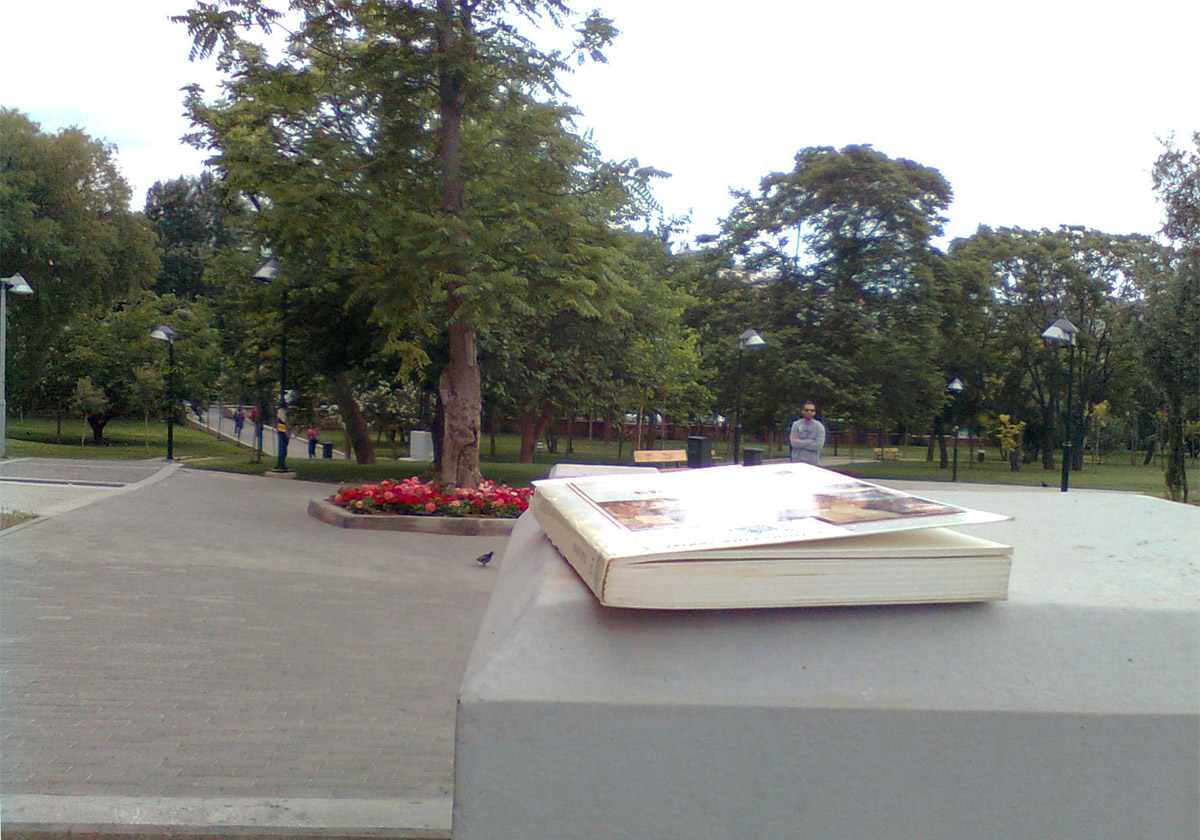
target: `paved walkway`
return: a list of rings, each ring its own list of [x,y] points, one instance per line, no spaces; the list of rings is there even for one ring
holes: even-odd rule
[[[156,461],[124,464],[16,459],[0,463],[0,493],[6,504],[26,488],[103,476],[108,485],[33,522],[0,533],[0,664],[0,785],[4,825],[170,825],[176,832],[192,826],[234,825],[320,831],[327,836],[385,829],[390,836],[447,837],[450,817],[455,697],[497,570],[473,562],[487,549],[501,557],[505,539],[335,529],[308,517],[306,502],[331,490],[320,485],[190,470]]]
[[[240,437],[236,434],[233,420],[226,416],[226,412],[232,412],[235,406],[226,405],[222,406],[213,405],[201,410],[199,414],[189,410],[186,415],[186,422],[194,427],[208,430],[224,439],[235,442],[252,450],[255,446],[255,429],[248,419],[244,423]],[[306,428],[298,427],[293,430],[287,450],[287,459],[299,458],[308,459],[306,432]],[[268,425],[263,429],[262,449],[264,458],[273,461],[277,458],[278,435],[275,429]],[[346,459],[345,453],[334,448],[331,453],[333,459]],[[318,446],[317,457],[322,457],[322,450]],[[245,408],[245,413],[249,414],[249,409]]]

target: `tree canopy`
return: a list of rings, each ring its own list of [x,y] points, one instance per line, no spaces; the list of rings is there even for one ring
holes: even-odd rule
[[[20,272],[36,292],[19,306],[11,306],[7,387],[17,405],[29,402],[43,377],[51,349],[72,317],[92,306],[101,306],[151,284],[160,264],[152,232],[145,219],[129,210],[130,189],[116,168],[113,147],[75,127],[50,134],[16,110],[0,109],[0,258],[0,277]]]

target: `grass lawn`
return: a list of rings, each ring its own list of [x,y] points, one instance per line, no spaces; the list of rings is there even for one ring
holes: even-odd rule
[[[166,426],[160,421],[146,425],[136,420],[113,420],[105,429],[103,446],[92,445],[90,430],[79,420],[64,422],[60,439],[53,419],[9,419],[7,448],[10,456],[115,459],[164,459],[166,455]],[[535,464],[518,464],[520,439],[515,435],[498,435],[494,441],[486,433],[482,442],[482,471],[486,479],[515,486],[527,486],[530,481],[546,476],[552,464],[559,461],[582,463],[632,463],[631,448],[627,441],[618,460],[617,444],[598,440],[576,439],[568,456],[566,438],[560,439],[558,453],[537,452]],[[287,466],[302,480],[348,484],[418,476],[433,478],[430,463],[395,460],[386,441],[377,445],[378,462],[368,466],[341,459],[308,459],[301,440]],[[265,473],[275,465],[271,456],[256,460],[252,452],[199,430],[177,425],[174,434],[175,457],[190,467],[251,474]],[[1143,467],[1140,452],[1131,466],[1128,453],[1120,453],[1099,464],[1085,463],[1083,470],[1071,473],[1070,487],[1144,493],[1163,498],[1163,470],[1159,461]],[[969,453],[960,448],[958,481],[1035,487],[1060,485],[1060,469],[1044,470],[1039,463],[1027,464],[1014,474],[991,448],[985,462],[970,462]],[[862,460],[834,467],[839,471],[865,479],[950,481],[951,469],[940,470],[937,461],[926,462],[924,447],[906,447],[902,459]],[[1200,460],[1187,459],[1188,482],[1193,503],[1200,503]],[[869,458],[872,450],[862,445],[849,452],[843,445],[838,454]],[[345,445],[340,434],[326,432],[322,439],[340,449]],[[669,441],[666,448],[684,448],[684,441]],[[768,457],[782,457],[782,452],[767,452]],[[716,455],[726,454],[719,446]]]
[[[62,422],[61,435],[53,419],[17,419],[9,417],[7,427],[7,454],[11,457],[89,458],[107,460],[166,459],[166,425],[161,421],[151,421],[148,425],[138,420],[115,420],[106,425],[101,446],[93,444],[91,428],[77,418]],[[214,435],[176,424],[173,433],[175,458],[185,461],[234,455],[238,447],[216,439]]]
[[[1099,464],[1093,464],[1086,459],[1082,470],[1070,472],[1069,487],[1142,493],[1165,498],[1163,468],[1157,459],[1150,465],[1142,466],[1144,453],[1139,453],[1131,466],[1128,452],[1112,455]],[[1043,470],[1040,461],[1022,465],[1019,472],[1011,472],[1006,462],[1000,460],[995,449],[989,449],[985,462],[969,462],[966,451],[959,450],[958,481],[965,482],[1034,487],[1059,487],[1061,479],[1061,453],[1056,453],[1055,469]],[[937,481],[950,482],[953,468],[940,469],[939,460],[925,461],[925,447],[909,447],[903,451],[904,458],[896,459],[861,461],[838,467],[839,471],[868,480],[879,479]],[[1190,500],[1200,503],[1200,461],[1188,458],[1186,463]],[[870,455],[871,449],[863,447],[856,454],[864,458]]]

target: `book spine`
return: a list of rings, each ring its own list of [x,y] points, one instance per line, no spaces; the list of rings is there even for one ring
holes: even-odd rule
[[[535,491],[530,507],[536,520],[552,543],[599,599],[603,602],[604,581],[608,566],[608,562],[598,549],[582,537],[561,511],[538,496]]]

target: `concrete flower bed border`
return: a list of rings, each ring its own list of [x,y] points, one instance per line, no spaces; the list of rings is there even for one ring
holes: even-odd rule
[[[311,499],[308,506],[308,514],[317,520],[342,528],[392,531],[403,531],[420,533],[467,536],[507,536],[518,520],[478,517],[419,516],[390,514],[353,514],[325,499]]]

